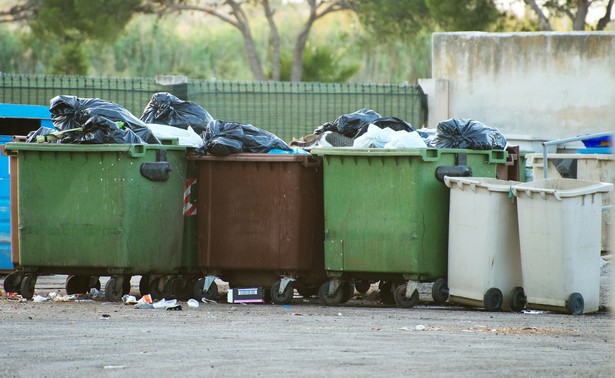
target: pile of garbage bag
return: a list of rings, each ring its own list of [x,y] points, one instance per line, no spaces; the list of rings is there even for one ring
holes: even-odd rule
[[[182,100],[171,94],[166,92],[159,92],[154,94],[144,110],[140,118],[144,122],[150,124],[159,124],[171,126],[183,129],[188,129],[189,127],[198,134],[205,132],[209,123],[215,119],[202,107],[194,102]]]
[[[256,127],[250,124],[244,124],[236,122],[228,122],[220,120],[216,120],[209,123],[206,131],[203,135],[204,144],[203,148],[197,152],[203,154],[209,153],[213,155],[222,156],[243,152],[250,153],[266,153],[272,150],[290,151],[291,147],[274,134]]]
[[[299,139],[294,139],[290,142],[290,146],[308,149],[315,147],[342,147],[365,148],[439,148],[485,150],[497,149],[506,150],[507,142],[504,136],[498,130],[471,119],[450,119],[439,123],[436,129],[422,128],[417,130],[410,123],[395,117],[382,117],[373,110],[364,108],[351,113],[342,115],[332,122],[328,122],[315,129],[313,134],[305,136]]]

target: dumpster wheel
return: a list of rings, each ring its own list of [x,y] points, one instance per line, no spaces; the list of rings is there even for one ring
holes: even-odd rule
[[[345,303],[352,299],[354,295],[354,285],[347,281],[341,285],[343,292],[342,302],[340,303]]]
[[[128,293],[130,289],[130,277],[114,277],[116,276],[110,278],[107,282],[105,286],[105,295],[108,301],[115,302],[120,301],[123,295]]]
[[[490,288],[484,295],[484,301],[483,299],[484,308],[488,311],[500,311],[503,303],[503,295],[501,291],[497,288]]]
[[[510,297],[510,307],[513,312],[518,312],[522,311],[525,307],[527,303],[527,299],[525,295],[522,287],[514,287],[511,292]]]
[[[419,292],[415,289],[410,297],[411,298],[406,298],[405,294],[407,289],[407,284],[404,284],[397,287],[394,292],[394,299],[396,303],[399,307],[408,308],[412,308],[418,303],[419,299]]]
[[[575,292],[570,295],[566,301],[566,308],[570,314],[575,315],[579,315],[583,314],[584,308],[584,301],[583,296],[579,293]]]
[[[322,303],[329,305],[336,305],[342,303],[344,296],[344,292],[343,285],[340,285],[333,294],[330,295],[328,292],[329,290],[330,281],[327,281],[321,285],[319,291],[319,297]]]
[[[219,293],[217,284],[214,281],[206,292],[203,289],[205,285],[205,278],[199,278],[193,286],[193,297],[201,302],[203,299],[212,300],[217,300]]]
[[[20,294],[21,292],[21,283],[24,277],[23,271],[15,271],[17,272],[10,273],[4,280],[3,286],[6,293],[13,292]]]
[[[437,305],[441,305],[445,303],[448,299],[449,294],[449,290],[447,280],[444,278],[439,278],[433,283],[432,290],[432,297],[434,301]]]
[[[294,292],[292,282],[288,282],[287,285],[282,293],[278,293],[281,285],[281,281],[276,281],[271,288],[271,299],[272,303],[277,304],[288,304],[292,302]]]
[[[355,280],[354,283],[355,288],[359,293],[364,294],[369,290],[371,286],[371,282],[368,280]]]
[[[100,282],[98,276],[80,275],[69,275],[66,280],[65,287],[67,295],[74,294],[81,294],[88,293],[91,288],[95,288],[100,291]]]
[[[381,303],[388,305],[392,305],[396,304],[394,292],[397,286],[397,282],[387,281],[380,281],[379,285],[380,299]]]
[[[36,275],[27,275],[23,277],[23,278],[20,285],[20,293],[23,298],[27,299],[31,299],[34,295],[34,293],[37,277]]]

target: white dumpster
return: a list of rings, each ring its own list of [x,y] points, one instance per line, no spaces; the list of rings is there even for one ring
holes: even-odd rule
[[[527,307],[579,314],[597,311],[599,306],[600,268],[601,213],[604,193],[613,190],[613,184],[573,179],[551,178],[515,185],[512,189],[517,201],[523,286],[527,300]]]
[[[520,311],[525,306],[525,298],[522,287],[522,281],[517,216],[516,199],[512,194],[511,187],[519,182],[480,177],[476,178],[445,177],[445,183],[450,189],[448,263],[449,300],[457,304],[484,308],[489,311],[507,310]]]

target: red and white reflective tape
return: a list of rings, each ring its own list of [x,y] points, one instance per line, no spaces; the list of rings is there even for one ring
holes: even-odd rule
[[[196,203],[192,199],[192,191],[193,185],[195,185],[198,179],[192,178],[188,178],[185,185],[184,189],[183,216],[192,216],[197,214],[197,207]]]

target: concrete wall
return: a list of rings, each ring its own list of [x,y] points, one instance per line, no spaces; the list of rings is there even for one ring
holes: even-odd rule
[[[506,135],[530,135],[547,139],[572,137],[580,134],[615,130],[615,32],[535,33],[473,33],[434,33],[432,37],[432,80],[420,82],[427,94],[430,109],[428,125],[434,128],[439,121],[448,118],[472,118],[499,129]]]

